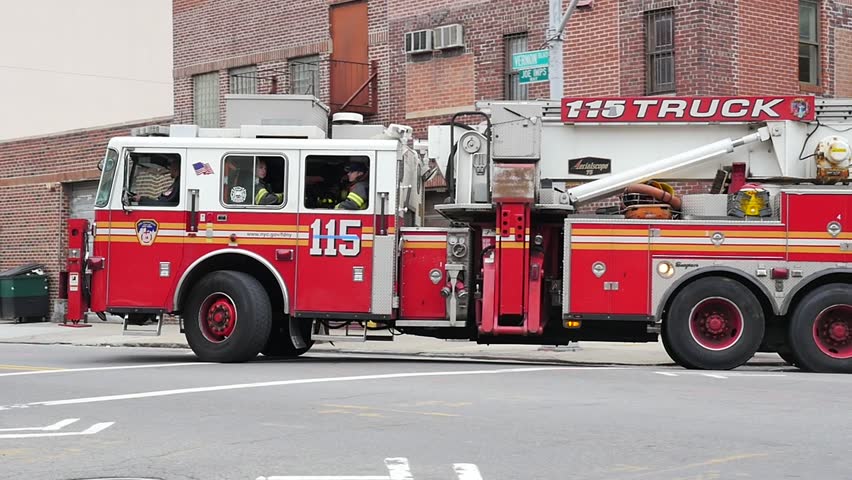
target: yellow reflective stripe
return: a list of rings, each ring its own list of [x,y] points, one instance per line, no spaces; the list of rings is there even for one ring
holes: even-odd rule
[[[254,202],[256,204],[260,203],[260,202],[264,196],[268,194],[268,192],[264,187],[257,192]]]
[[[355,202],[359,209],[363,209],[365,205],[365,200],[357,194],[354,192],[350,192],[347,197],[351,201]]]

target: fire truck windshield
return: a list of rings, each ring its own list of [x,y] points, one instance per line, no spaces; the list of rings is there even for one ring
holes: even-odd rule
[[[97,207],[105,207],[108,203],[114,179],[115,171],[118,161],[118,152],[113,149],[108,149],[105,158],[102,162],[102,172],[97,194],[95,205]]]

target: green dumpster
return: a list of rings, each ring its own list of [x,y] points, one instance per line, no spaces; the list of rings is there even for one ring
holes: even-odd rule
[[[0,272],[0,318],[11,319],[18,321],[41,321],[47,319],[49,312],[49,301],[48,278],[43,272],[43,266],[38,264],[30,264],[24,266]]]

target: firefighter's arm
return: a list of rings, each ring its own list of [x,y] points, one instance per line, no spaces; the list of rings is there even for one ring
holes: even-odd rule
[[[361,210],[366,209],[367,205],[368,188],[365,182],[362,182],[355,185],[343,201],[338,204],[334,209],[357,210]]]
[[[283,203],[283,194],[270,192],[266,187],[261,187],[257,192],[255,196],[254,203],[257,205],[275,205]]]

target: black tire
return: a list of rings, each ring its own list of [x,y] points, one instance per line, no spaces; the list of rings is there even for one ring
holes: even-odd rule
[[[206,275],[192,290],[185,305],[184,314],[186,337],[190,347],[201,361],[228,363],[248,361],[256,357],[269,338],[271,329],[271,308],[269,296],[257,279],[245,273],[233,271],[217,271]],[[230,334],[219,337],[212,332],[201,312],[203,305],[217,298],[232,304],[234,309],[234,320]]]
[[[666,327],[668,322],[663,322],[661,337],[662,343],[665,350],[669,357],[677,364],[685,368],[695,369],[695,366],[689,366],[672,350],[670,336]]]
[[[797,361],[797,366],[804,370],[825,373],[852,373],[852,358],[834,358],[820,348],[815,337],[815,327],[818,321],[836,318],[846,323],[847,339],[844,344],[846,353],[850,347],[848,334],[852,318],[852,285],[839,283],[821,286],[806,295],[796,307],[792,314],[789,331],[788,343]],[[834,355],[839,354],[835,345],[825,345],[826,340],[822,340],[823,345],[827,350],[834,349]]]
[[[798,365],[798,361],[790,350],[785,349],[777,351],[777,353],[781,358],[783,360],[790,365],[794,366]]]
[[[764,313],[760,303],[753,293],[738,281],[724,277],[707,277],[696,280],[684,287],[673,300],[665,323],[672,358],[685,368],[698,369],[726,370],[735,368],[745,363],[754,356],[763,339],[765,328]],[[711,333],[702,331],[702,326],[698,325],[702,320],[708,322],[713,319],[722,319],[713,328],[721,328],[717,337],[709,338]]]
[[[289,330],[289,320],[286,316],[272,323],[272,329],[268,341],[261,351],[264,356],[287,358],[295,358],[305,353],[310,350],[314,343],[310,338],[310,332],[311,324],[306,321],[300,323],[302,337],[305,342],[306,346],[301,348],[296,348],[293,344]]]

